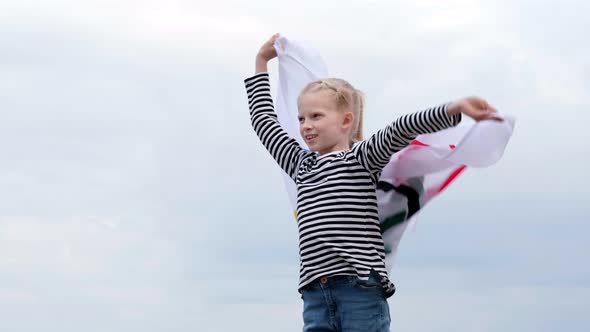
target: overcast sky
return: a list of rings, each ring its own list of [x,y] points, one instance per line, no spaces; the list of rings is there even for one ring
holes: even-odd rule
[[[400,115],[468,95],[480,95],[518,122],[502,160],[488,169],[469,169],[443,194],[423,209],[417,229],[404,237],[392,276],[399,290],[390,300],[393,331],[588,331],[590,303],[590,189],[589,162],[590,82],[589,3],[584,1],[498,1],[436,0],[278,1],[0,0],[0,331],[117,331],[257,331],[301,331],[301,301],[296,289],[298,277],[297,232],[279,171],[250,128],[243,79],[254,72],[254,57],[261,44],[275,32],[306,39],[320,51],[333,76],[344,77],[366,93],[365,133],[372,133]],[[276,80],[276,63],[271,64],[271,76]]]

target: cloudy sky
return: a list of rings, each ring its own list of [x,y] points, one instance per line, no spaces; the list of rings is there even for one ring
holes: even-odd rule
[[[471,169],[422,212],[417,229],[404,237],[392,276],[399,290],[390,300],[393,331],[588,331],[590,324],[590,243],[590,178],[587,173],[590,149],[590,56],[588,2],[571,0],[553,1],[410,0],[303,1],[100,0],[0,0],[0,331],[146,331],[301,331],[301,301],[297,292],[297,236],[280,173],[250,128],[243,79],[253,73],[254,57],[262,42],[275,32],[306,39],[320,51],[334,76],[346,78],[368,95],[364,131],[370,134],[399,115],[467,95],[482,95],[503,112],[517,117],[517,127],[501,161],[488,169]],[[276,80],[275,62],[270,71]]]

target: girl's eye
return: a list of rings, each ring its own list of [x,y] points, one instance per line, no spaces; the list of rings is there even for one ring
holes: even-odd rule
[[[319,118],[320,116],[320,114],[313,114],[312,117],[315,118]]]
[[[300,123],[303,122],[303,118],[301,117],[299,117],[298,120]]]

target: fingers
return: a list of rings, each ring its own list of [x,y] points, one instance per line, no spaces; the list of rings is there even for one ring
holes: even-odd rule
[[[278,33],[277,33],[273,35],[262,45],[262,48],[268,48],[273,47],[274,44],[277,39],[280,38],[280,34]]]
[[[486,110],[488,114],[487,113],[487,118],[491,120],[502,122],[503,120],[504,119],[497,115],[498,112],[497,109],[490,105],[486,102],[487,106],[487,108]]]
[[[478,98],[478,102],[479,106],[481,109],[485,110],[489,108],[489,104],[483,99]]]
[[[497,115],[493,114],[492,114],[488,116],[488,119],[491,120],[499,122],[503,122],[504,120],[504,119]]]
[[[471,117],[476,121],[491,120],[500,122],[504,119],[497,114],[497,109],[495,108],[482,98],[473,96],[463,99],[468,102],[463,106],[464,108],[462,112]]]
[[[491,108],[487,110],[486,110],[481,119],[482,120],[491,120],[499,122],[503,122],[503,118],[498,115],[496,110],[492,108]]]
[[[265,43],[263,47],[274,50],[274,45],[277,39],[280,38],[280,34],[278,33],[276,33]]]
[[[477,101],[478,106],[483,110],[489,110],[495,112],[497,111],[494,107],[489,104],[486,100],[481,98],[475,97]]]
[[[268,43],[272,45],[279,37],[280,39],[280,33],[275,33],[268,41]]]
[[[277,53],[274,44],[279,37],[280,39],[280,35],[281,34],[277,33],[273,35],[266,41],[264,43],[260,48],[257,55],[257,59],[260,59],[261,61],[265,61],[267,62],[276,57],[277,57]]]
[[[502,123],[503,119],[497,115],[497,109],[490,105],[487,101],[483,99],[479,99],[479,106],[480,106],[483,113],[481,119],[482,120],[492,120],[497,121]]]

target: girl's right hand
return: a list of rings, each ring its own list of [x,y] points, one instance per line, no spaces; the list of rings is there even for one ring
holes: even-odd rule
[[[473,96],[461,99],[453,102],[449,104],[448,109],[449,115],[455,115],[459,113],[463,113],[472,118],[476,121],[488,120],[492,120],[500,122],[504,120],[497,114],[497,110],[493,107],[485,100],[481,98]]]
[[[277,57],[277,53],[275,47],[274,49],[274,44],[276,40],[280,37],[280,33],[276,33],[268,40],[262,45],[258,53],[257,57],[257,61],[262,61],[267,62],[276,57]]]

